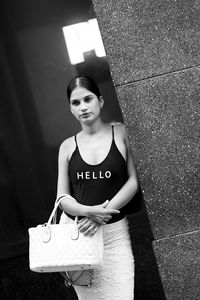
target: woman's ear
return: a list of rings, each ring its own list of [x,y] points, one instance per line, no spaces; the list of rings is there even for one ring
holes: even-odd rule
[[[99,97],[100,108],[102,109],[104,105],[104,100],[102,96]]]

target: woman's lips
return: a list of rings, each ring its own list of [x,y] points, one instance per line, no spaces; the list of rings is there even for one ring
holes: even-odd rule
[[[91,114],[89,113],[84,113],[80,115],[82,116],[80,117],[86,118]]]

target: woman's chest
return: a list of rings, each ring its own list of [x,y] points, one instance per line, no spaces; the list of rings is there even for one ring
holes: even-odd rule
[[[90,142],[84,145],[79,146],[79,151],[80,155],[85,162],[91,165],[96,165],[102,163],[108,156],[112,156],[113,149],[117,150],[124,158],[126,161],[126,149],[125,144],[121,141],[107,140],[103,139],[98,141],[91,143]]]
[[[100,140],[100,141],[93,142],[89,142],[85,144],[81,145],[81,147],[79,147],[79,151],[82,158],[85,162],[92,165],[96,165],[101,163],[101,162],[105,160],[105,159],[109,154],[111,147],[111,143],[109,142]]]

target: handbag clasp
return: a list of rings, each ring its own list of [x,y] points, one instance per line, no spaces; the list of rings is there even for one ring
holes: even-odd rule
[[[50,241],[51,237],[51,233],[50,226],[44,226],[43,229],[43,241],[44,243],[48,243]]]
[[[77,225],[75,223],[74,225],[71,232],[71,239],[73,240],[77,240],[79,236],[79,230]]]

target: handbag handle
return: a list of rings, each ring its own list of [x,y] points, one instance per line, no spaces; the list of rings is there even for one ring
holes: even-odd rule
[[[56,224],[56,221],[57,209],[63,197],[67,197],[72,199],[75,200],[73,197],[67,194],[63,194],[65,195],[58,196],[60,197],[56,199],[54,207],[50,216],[47,223],[45,224],[44,225],[46,230],[44,231],[43,240],[44,243],[48,243],[50,241],[51,237],[51,229],[50,225],[52,222],[53,219],[53,224]],[[74,225],[71,231],[71,239],[73,240],[77,240],[79,237],[79,230],[77,225],[78,223],[78,216],[76,216],[73,225]]]
[[[60,196],[56,199],[55,204],[50,216],[46,225],[46,226],[50,226],[50,225],[52,222],[53,219],[53,224],[55,224],[56,223],[57,209],[60,203],[63,199],[65,197],[70,198],[74,200],[75,200],[71,195],[67,194],[64,194]],[[75,224],[79,223],[78,222],[78,218],[76,215],[75,220]]]

